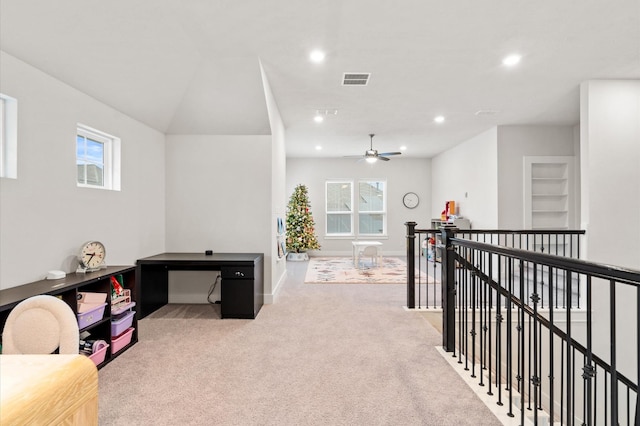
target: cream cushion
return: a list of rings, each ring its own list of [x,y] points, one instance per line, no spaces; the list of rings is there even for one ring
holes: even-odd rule
[[[25,300],[16,305],[10,313],[5,324],[3,332],[3,354],[51,354],[59,347],[59,354],[79,354],[79,333],[77,319],[72,309],[63,301],[53,296],[45,295],[38,295]]]

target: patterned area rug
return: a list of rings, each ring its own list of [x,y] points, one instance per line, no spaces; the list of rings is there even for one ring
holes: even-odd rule
[[[316,284],[322,283],[331,284],[337,283],[350,284],[406,284],[406,271],[407,266],[405,261],[397,258],[389,257],[383,257],[381,267],[368,264],[362,264],[360,269],[354,267],[352,257],[311,257],[309,262],[305,279],[305,283]],[[415,272],[417,277],[418,271]]]

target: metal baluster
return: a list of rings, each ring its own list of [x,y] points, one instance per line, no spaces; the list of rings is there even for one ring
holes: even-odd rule
[[[492,370],[491,366],[492,352],[492,324],[491,319],[492,307],[493,299],[492,301],[493,290],[490,285],[490,283],[487,283],[488,291],[488,309],[486,318],[486,322],[488,325],[488,334],[487,338],[488,354],[487,362],[488,368],[488,386],[489,388],[487,394],[489,395],[493,395],[492,388]],[[488,267],[490,280],[493,276],[493,255],[489,255],[489,263]],[[500,282],[498,277],[498,283]]]
[[[617,330],[616,323],[616,314],[617,310],[615,281],[610,279],[610,340],[611,338],[610,353],[611,379],[611,425],[618,425],[618,405],[613,403],[618,401],[617,382],[618,381],[617,374],[617,343],[616,334]]]
[[[523,307],[524,303],[524,262],[521,258],[519,261],[519,288],[518,321],[518,374],[517,378],[518,382],[518,390],[520,393],[520,402],[521,420],[520,418],[521,425],[524,425],[524,408],[525,404],[524,379],[524,356],[525,350],[524,327],[525,312]]]
[[[513,364],[512,341],[512,307],[513,285],[513,259],[509,257],[508,264],[508,277],[509,289],[506,308],[507,314],[507,373],[507,389],[509,392],[509,406],[508,417],[514,417],[513,410]]]
[[[498,264],[497,269],[498,279],[497,281],[499,285],[498,291],[496,297],[496,368],[496,387],[498,391],[498,400],[497,405],[501,406],[503,405],[502,398],[502,386],[501,382],[502,376],[502,326],[503,318],[501,310],[502,298],[500,290],[503,284],[502,279],[502,256],[498,254],[497,262]]]
[[[567,348],[566,369],[567,373],[566,378],[566,393],[567,415],[568,422],[569,425],[573,424],[573,414],[571,402],[572,400],[572,383],[571,379],[572,373],[572,352],[573,352],[571,340],[572,339],[571,332],[571,311],[570,307],[566,307],[566,342]],[[566,270],[565,283],[565,291],[568,287],[567,282],[571,280],[571,273]]]
[[[587,353],[586,354],[586,363],[583,369],[583,377],[585,381],[586,397],[586,416],[585,418],[588,425],[593,425],[592,409],[592,395],[593,391],[592,386],[592,380],[595,374],[595,368],[593,367],[592,350],[592,336],[593,332],[592,319],[592,284],[591,277],[590,275],[586,277],[587,283],[587,291],[586,330]]]
[[[534,387],[534,393],[533,397],[534,401],[534,424],[538,424],[538,419],[539,391],[541,382],[540,381],[538,365],[538,304],[540,300],[537,288],[537,264],[533,263],[533,293],[531,296],[531,300],[533,303],[533,375],[530,381]],[[531,344],[530,346],[530,354],[531,352]],[[529,371],[531,373],[531,366]]]
[[[549,407],[551,421],[553,425],[555,403],[554,394],[554,366],[555,362],[554,357],[554,333],[550,331],[553,330],[554,326],[553,288],[553,272],[551,267],[548,267],[548,276],[549,284],[548,282],[549,302],[549,323],[550,321],[549,330],[549,392]]]

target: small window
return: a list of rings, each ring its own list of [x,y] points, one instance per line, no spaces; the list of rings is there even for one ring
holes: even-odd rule
[[[358,235],[370,235],[375,236],[386,235],[386,182],[382,181],[359,181],[358,186]]]
[[[17,100],[0,93],[0,177],[17,179]]]
[[[327,181],[326,186],[326,235],[343,236],[353,235],[353,186],[351,181]]]
[[[120,139],[102,132],[79,124],[77,128],[76,146],[77,182],[78,186],[116,190],[120,190]]]

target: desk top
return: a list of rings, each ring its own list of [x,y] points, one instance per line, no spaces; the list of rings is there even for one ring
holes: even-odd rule
[[[263,260],[263,253],[214,253],[211,255],[206,255],[202,253],[164,253],[137,260],[137,264],[186,264],[227,263],[232,264],[237,262],[248,263],[246,262],[257,263]]]

